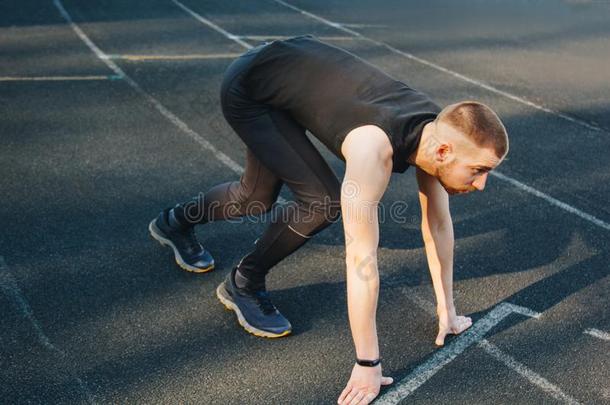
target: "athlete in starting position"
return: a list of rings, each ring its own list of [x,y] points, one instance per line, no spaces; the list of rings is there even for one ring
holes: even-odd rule
[[[247,146],[246,168],[240,180],[217,185],[193,199],[164,210],[149,226],[152,236],[163,244],[172,247],[178,264],[187,271],[206,272],[214,269],[214,260],[195,238],[194,225],[213,221],[263,213],[270,210],[284,183],[293,191],[295,201],[275,207],[283,212],[275,216],[249,253],[235,266],[216,292],[220,301],[236,313],[240,324],[249,332],[262,337],[280,337],[291,333],[291,324],[274,306],[265,287],[265,276],[271,268],[341,216],[345,233],[346,251],[348,314],[357,357],[350,379],[338,400],[339,404],[368,403],[378,395],[381,386],[392,383],[391,377],[382,377],[376,328],[376,313],[379,285],[376,253],[379,239],[378,204],[388,184],[392,172],[403,173],[410,166],[415,166],[422,215],[421,230],[437,303],[438,326],[437,345],[443,345],[446,334],[459,334],[472,325],[471,318],[457,315],[453,302],[452,285],[454,237],[448,195],[484,189],[488,172],[499,165],[509,151],[507,133],[498,116],[485,105],[471,101],[458,102],[441,109],[424,94],[395,79],[354,54],[323,42],[310,34],[260,44],[240,56],[226,69],[221,88],[221,104],[224,117]],[[306,135],[307,129],[346,164],[345,175],[341,183]]]

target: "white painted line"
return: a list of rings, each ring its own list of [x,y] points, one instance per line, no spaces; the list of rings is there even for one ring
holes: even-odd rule
[[[89,38],[72,19],[70,15],[65,9],[60,0],[54,0],[54,4],[62,16],[75,33],[91,50],[94,54],[108,66],[116,75],[121,77],[125,82],[150,103],[167,119],[178,128],[205,149],[211,152],[217,159],[228,167],[237,174],[241,175],[244,171],[243,167],[221,151],[214,147],[210,142],[193,130],[183,121],[152,96],[145,91],[115,63],[96,45]],[[277,201],[281,204],[287,203],[284,198],[279,197]]]
[[[582,333],[588,334],[595,337],[603,340],[610,341],[610,333],[604,332],[600,330],[591,328],[587,329]]]
[[[488,332],[505,318],[515,312],[528,316],[533,315],[539,318],[540,314],[527,308],[521,307],[513,304],[501,303],[495,307],[484,317],[476,322],[467,330],[450,342],[449,344],[438,350],[425,362],[419,366],[382,396],[374,403],[379,404],[397,404],[412,393],[440,370],[468,348],[474,344],[480,342]]]
[[[511,312],[521,314],[521,315],[537,319],[539,319],[542,315],[541,313],[530,309],[529,308],[510,303],[502,302],[504,303],[501,303],[505,309],[510,311]]]
[[[388,28],[388,26],[387,25],[379,24],[369,24],[349,23],[343,23],[341,24],[343,27],[354,28]]]
[[[247,49],[251,49],[253,46],[242,40],[237,36],[230,33],[220,27],[189,8],[177,0],[172,0],[172,2],[194,18],[223,35],[227,38],[236,42],[242,46]]]
[[[347,28],[348,24],[343,24],[331,21],[322,17],[299,8],[295,6],[285,2],[281,0],[271,0],[306,16],[330,26],[338,29],[348,33],[354,36],[367,40],[369,39],[357,32]]]
[[[0,289],[9,299],[22,317],[31,325],[39,344],[64,359],[67,355],[60,349],[51,343],[51,342],[42,329],[39,323],[35,317],[27,301],[21,291],[15,280],[10,273],[7,265],[3,256],[0,256]],[[87,399],[88,403],[94,403],[93,397],[82,380],[78,377],[74,377],[82,395]]]
[[[107,58],[111,60],[143,61],[163,61],[188,60],[211,59],[217,59],[236,58],[242,55],[241,53],[218,53],[214,54],[196,54],[174,55],[139,55],[127,54],[121,55],[115,54],[107,55]]]
[[[65,355],[60,349],[53,345],[43,331],[33,314],[30,307],[13,277],[10,273],[6,264],[4,257],[0,255],[0,287],[13,303],[20,313],[32,326],[36,334],[38,340],[40,344],[49,350],[63,356]]]
[[[88,76],[0,76],[0,82],[30,81],[89,81],[112,80],[120,80],[121,77],[114,75],[90,75]]]
[[[295,11],[342,31],[350,34],[374,44],[385,48],[395,53],[459,79],[485,89],[489,91],[538,110],[551,114],[594,131],[607,131],[594,123],[590,122],[562,113],[532,102],[521,97],[499,89],[483,82],[469,77],[429,61],[416,56],[410,53],[402,51],[384,42],[373,39],[348,28],[346,24],[341,24],[327,19],[299,8],[282,0],[271,0]]]
[[[561,389],[513,358],[507,354],[502,352],[494,345],[485,339],[483,339],[477,344],[488,353],[511,369],[524,377],[533,384],[541,388],[545,392],[557,400],[569,404],[579,404],[579,402],[575,399],[561,391]]]
[[[234,36],[241,39],[248,39],[256,41],[275,40],[279,40],[288,39],[294,36],[292,35],[287,36],[275,35],[239,35],[241,36]],[[359,38],[352,36],[319,36],[318,38],[322,40],[335,41],[349,41],[358,40]]]
[[[610,224],[578,209],[568,204],[554,198],[549,195],[535,189],[514,179],[496,171],[491,171],[490,174],[515,186],[520,189],[545,200],[550,203],[564,210],[580,217],[606,230],[610,230]]]

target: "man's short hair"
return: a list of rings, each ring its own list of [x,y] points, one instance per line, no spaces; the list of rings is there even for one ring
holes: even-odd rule
[[[465,135],[479,147],[493,149],[497,157],[501,159],[507,154],[509,147],[508,136],[505,128],[500,119],[495,112],[485,105],[475,101],[465,101],[449,105],[440,112],[437,118],[437,122],[443,122],[451,126]]]

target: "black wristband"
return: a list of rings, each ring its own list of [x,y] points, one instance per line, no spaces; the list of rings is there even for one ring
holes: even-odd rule
[[[381,360],[381,357],[375,360],[368,360],[356,359],[357,364],[358,364],[361,366],[369,367],[373,367],[379,364],[380,364]]]

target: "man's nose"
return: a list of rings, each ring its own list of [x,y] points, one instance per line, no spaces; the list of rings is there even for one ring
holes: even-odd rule
[[[484,173],[484,174],[480,176],[472,183],[474,187],[480,191],[482,191],[484,190],[488,174],[489,173]]]

